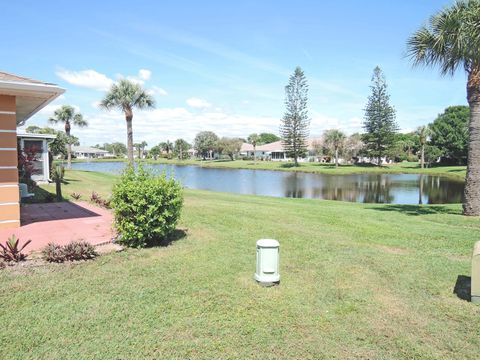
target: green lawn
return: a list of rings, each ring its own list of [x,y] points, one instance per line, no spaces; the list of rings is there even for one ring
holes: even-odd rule
[[[480,219],[461,217],[461,205],[439,206],[411,206],[358,204],[328,201],[259,197],[187,190],[185,194],[185,205],[180,226],[187,234],[168,247],[125,251],[73,266],[54,266],[16,271],[0,271],[0,287],[1,359],[133,359],[140,358],[163,359],[256,359],[385,358],[478,359],[480,344],[480,307],[458,298],[453,292],[458,275],[470,276],[470,257],[473,244],[480,236]],[[255,258],[255,240],[265,237],[279,239],[281,246],[281,285],[265,289],[254,282]],[[85,172],[69,171],[64,193],[73,191],[88,194],[94,190],[106,195],[112,180],[111,176]]]
[[[257,161],[255,164],[253,161],[239,160],[232,161],[228,160],[209,160],[205,161],[199,160],[188,160],[168,159],[163,158],[156,160],[143,160],[144,162],[151,163],[186,165],[191,165],[212,168],[258,169],[280,171],[292,171],[314,173],[338,174],[342,175],[351,174],[359,174],[374,173],[378,174],[385,173],[391,173],[395,174],[404,173],[412,173],[437,175],[460,178],[465,178],[466,170],[466,166],[437,166],[429,168],[421,169],[419,163],[415,162],[404,162],[380,167],[367,164],[363,165],[343,165],[336,169],[334,164],[316,163],[300,163],[300,167],[292,167],[291,163],[268,161]],[[124,159],[95,159],[94,162],[125,161]],[[76,162],[86,162],[83,160],[77,160]]]

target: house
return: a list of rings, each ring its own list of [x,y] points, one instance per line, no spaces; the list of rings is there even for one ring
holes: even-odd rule
[[[34,147],[38,150],[37,159],[34,163],[35,173],[30,177],[36,182],[48,182],[50,179],[50,161],[48,145],[49,141],[51,141],[56,138],[56,135],[48,134],[19,133],[17,134],[17,141],[18,147],[22,152],[26,149]]]
[[[56,85],[27,78],[3,72],[0,72],[0,228],[16,227],[20,226],[19,182],[18,173],[17,126],[22,126],[32,116],[64,92],[64,88],[63,90]]]
[[[101,158],[114,157],[113,154],[112,154],[107,151],[92,147],[80,146],[73,146],[72,149],[72,154],[75,158],[80,159],[88,159]]]
[[[261,145],[256,146],[255,154],[258,159],[276,161],[289,161],[291,160],[287,155],[286,151],[281,140],[275,142],[267,144]],[[240,155],[246,156],[253,157],[254,153],[253,145],[244,143],[241,148]],[[316,143],[322,141],[317,138],[311,138],[307,140],[307,149],[309,153],[315,150]],[[304,159],[297,159],[300,161],[304,161]]]

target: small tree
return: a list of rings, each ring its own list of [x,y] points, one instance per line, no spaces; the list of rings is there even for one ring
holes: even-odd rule
[[[183,160],[187,158],[188,158],[188,151],[191,147],[191,146],[188,142],[183,139],[177,139],[174,144],[174,151],[179,160]]]
[[[217,143],[217,148],[219,152],[219,153],[223,153],[229,156],[232,161],[234,160],[235,155],[239,153],[243,142],[241,139],[237,138],[232,138],[222,137]]]
[[[161,142],[159,145],[163,153],[164,152],[165,152],[167,156],[167,158],[170,158],[170,155],[173,150],[174,152],[174,144],[168,140],[165,142]]]
[[[386,79],[378,65],[374,70],[372,78],[372,83],[370,87],[372,92],[369,98],[365,109],[364,124],[364,129],[367,131],[364,135],[364,141],[366,145],[366,150],[370,157],[377,158],[378,165],[381,165],[381,159],[393,145],[395,141],[395,134],[398,129],[395,119],[395,109],[389,103],[390,97],[387,91]]]
[[[75,140],[69,139],[71,136],[71,129],[72,125],[83,127],[87,126],[89,124],[83,119],[83,115],[81,113],[77,113],[73,107],[69,105],[63,105],[58,109],[54,111],[54,116],[49,119],[49,122],[54,123],[63,123],[65,128],[67,151],[67,166],[70,170],[71,166],[71,147]]]
[[[259,140],[257,141],[257,145],[260,145],[272,143],[278,141],[282,139],[278,136],[274,134],[270,133],[261,133],[257,136],[259,136]]]
[[[442,150],[442,156],[449,161],[461,165],[466,165],[468,153],[468,125],[470,114],[470,109],[466,106],[452,106],[445,109],[443,113],[438,115],[434,122],[430,125],[430,131],[431,144]]]
[[[357,133],[355,133],[348,137],[348,138],[345,143],[345,150],[346,154],[351,161],[357,159],[360,154],[364,148],[364,142],[363,142],[361,134]]]
[[[290,76],[289,83],[285,88],[285,100],[286,110],[281,122],[280,131],[283,144],[288,156],[294,158],[294,166],[298,166],[298,157],[304,157],[307,151],[307,140],[309,133],[309,128],[310,120],[308,116],[307,102],[308,98],[308,87],[306,78],[301,68],[297,67],[292,75]]]
[[[149,154],[150,157],[153,157],[154,160],[158,160],[157,159],[160,155],[162,150],[161,149],[159,145],[155,145],[157,146],[154,146],[150,149]]]
[[[424,160],[426,165],[427,163],[427,166],[431,166],[432,164],[437,162],[442,155],[442,151],[437,147],[436,146],[427,144],[424,148]]]
[[[194,148],[201,157],[205,160],[208,154],[213,152],[217,148],[218,136],[214,133],[210,131],[202,131],[196,135],[194,142]]]
[[[36,145],[32,145],[24,148],[22,152],[18,146],[18,173],[20,182],[25,183],[30,188],[36,187],[36,182],[32,179],[32,175],[39,174],[40,171],[35,167],[35,162],[38,161],[40,156],[42,152],[42,148]]]
[[[338,167],[339,163],[339,153],[340,149],[342,149],[345,143],[346,137],[346,135],[342,132],[340,130],[332,129],[333,130],[328,130],[324,132],[325,145],[334,153],[335,161],[335,166]]]
[[[61,165],[56,165],[52,173],[53,180],[55,181],[56,187],[56,197],[57,201],[62,201],[63,199],[61,185],[63,181],[65,172],[64,167]]]
[[[127,149],[124,143],[119,142],[115,142],[111,144],[110,143],[108,148],[105,148],[105,149],[113,154],[113,156],[118,157],[123,155],[123,156],[127,154]]]
[[[421,126],[417,128],[416,133],[418,137],[420,146],[421,157],[420,158],[421,166],[422,170],[425,166],[425,147],[427,144],[428,138],[430,134],[430,128],[427,126]]]
[[[253,152],[254,164],[256,164],[256,149],[258,142],[259,144],[260,139],[259,135],[255,133],[254,133],[248,136],[247,142],[253,146]]]

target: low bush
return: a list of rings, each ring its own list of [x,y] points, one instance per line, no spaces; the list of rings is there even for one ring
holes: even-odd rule
[[[69,195],[75,200],[80,200],[81,198],[81,194],[79,194],[74,192]]]
[[[76,261],[93,259],[98,255],[95,250],[94,246],[83,240],[73,241],[64,246],[59,245],[52,243],[48,244],[42,251],[42,255],[45,260],[49,262],[54,262],[61,263],[67,261]]]
[[[66,260],[69,261],[87,260],[95,258],[97,254],[93,245],[85,241],[79,240],[81,241],[73,241],[63,247],[63,252]]]
[[[64,253],[63,251],[63,247],[54,243],[49,243],[42,251],[42,256],[46,261],[51,262],[55,262],[60,263],[64,261],[65,261]]]
[[[20,239],[16,238],[13,234],[4,245],[0,243],[0,260],[7,262],[19,262],[25,260],[27,256],[26,254],[22,253],[23,249],[29,244],[30,244],[31,240],[26,241],[21,247],[20,243]]]
[[[106,199],[103,199],[99,194],[94,191],[93,191],[90,198],[90,201],[96,204],[101,207],[103,207],[107,209],[110,209],[111,207],[111,201]]]
[[[115,226],[120,236],[118,242],[131,247],[143,247],[160,243],[174,231],[179,218],[183,202],[182,186],[172,178],[168,179],[165,174],[155,175],[141,167],[136,171],[130,167],[124,173],[119,182],[113,187],[112,203],[115,219]]]

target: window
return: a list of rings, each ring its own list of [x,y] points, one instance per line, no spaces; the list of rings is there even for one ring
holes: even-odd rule
[[[32,154],[35,156],[35,160],[33,162],[33,168],[34,168],[32,176],[33,180],[41,178],[42,180],[44,177],[43,144],[43,140],[26,140],[26,138],[23,142],[23,152],[26,153]]]

